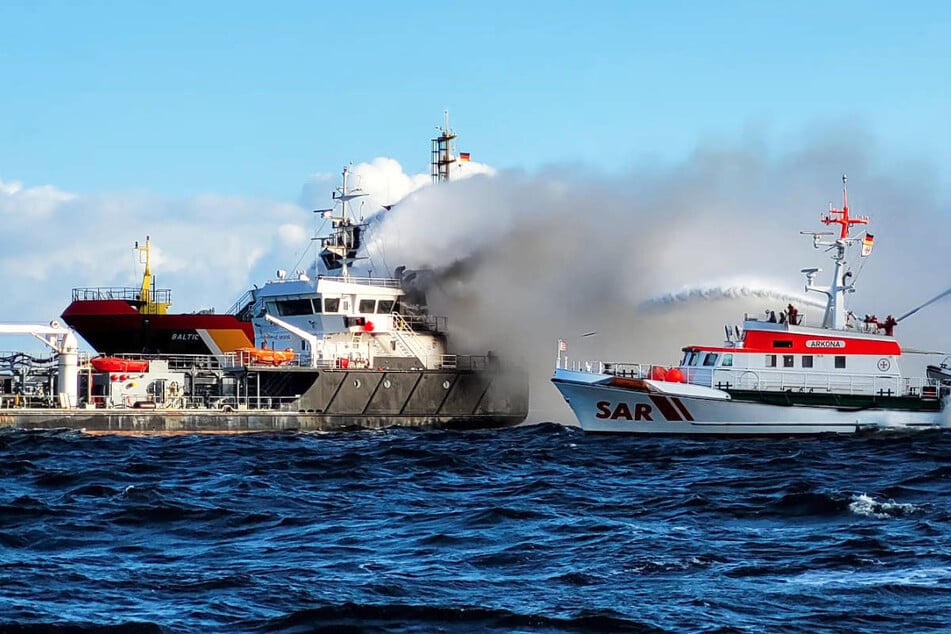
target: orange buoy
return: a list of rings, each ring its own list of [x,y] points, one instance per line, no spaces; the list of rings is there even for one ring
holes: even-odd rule
[[[373,332],[374,328],[374,325],[372,321],[366,321],[364,325],[364,331],[370,333],[368,332]]]
[[[683,373],[680,369],[675,367],[667,371],[666,380],[672,382],[684,382],[684,377]]]

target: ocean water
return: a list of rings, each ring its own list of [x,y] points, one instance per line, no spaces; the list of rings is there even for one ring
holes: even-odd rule
[[[140,437],[88,436],[73,432],[1,432],[0,440],[0,632],[651,632],[949,631],[951,616],[951,434],[877,435],[854,438],[709,440],[587,436],[576,429],[547,423],[500,431],[460,432],[397,430],[335,434]]]

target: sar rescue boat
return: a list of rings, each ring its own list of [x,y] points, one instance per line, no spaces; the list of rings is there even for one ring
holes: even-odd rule
[[[902,376],[902,349],[894,336],[895,318],[857,320],[845,310],[844,297],[855,288],[845,259],[850,246],[862,243],[862,258],[871,252],[872,236],[849,237],[852,225],[868,225],[868,217],[850,215],[845,177],[843,176],[843,209],[832,209],[820,220],[827,225],[838,225],[838,233],[810,232],[815,248],[828,248],[835,266],[831,286],[816,286],[817,268],[805,268],[806,290],[826,295],[826,306],[820,322],[813,324],[791,304],[776,317],[772,310],[764,320],[746,315],[742,327],[727,327],[723,346],[685,346],[680,364],[672,368],[642,363],[604,362],[582,369],[562,367],[559,341],[559,363],[552,379],[586,432],[653,434],[751,435],[847,434],[868,431],[948,428],[949,388],[934,376],[918,378]]]

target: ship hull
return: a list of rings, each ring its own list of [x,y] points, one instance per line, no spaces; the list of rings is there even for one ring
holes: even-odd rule
[[[896,397],[883,401],[870,396],[862,400],[848,394],[822,404],[815,398],[798,398],[791,393],[781,400],[776,393],[745,393],[736,398],[728,392],[689,384],[644,380],[620,385],[614,376],[557,369],[552,382],[565,398],[585,432],[664,435],[741,436],[784,436],[858,433],[884,430],[907,431],[948,428],[947,397],[929,399]]]
[[[519,414],[506,415],[440,416],[387,414],[374,416],[358,415],[324,415],[253,410],[225,412],[219,410],[199,409],[183,411],[164,411],[46,409],[42,410],[0,410],[0,428],[27,430],[64,429],[93,433],[138,434],[237,433],[268,432],[334,432],[381,429],[396,427],[460,430],[495,429],[517,425],[525,420],[525,415]]]
[[[202,374],[190,373],[185,383],[191,396],[169,407],[159,403],[135,403],[128,406],[74,409],[12,408],[14,396],[5,397],[6,407],[0,407],[0,427],[23,429],[62,428],[92,432],[131,433],[230,433],[264,431],[318,431],[323,432],[400,427],[452,429],[486,429],[512,426],[524,421],[528,412],[528,374],[518,370],[409,370],[385,371],[296,368],[247,368],[217,376],[238,389],[224,392],[216,388],[201,394]]]
[[[62,319],[99,353],[108,355],[126,353],[217,355],[230,353],[240,348],[254,346],[254,333],[252,324],[229,314],[141,314],[123,300],[73,301],[62,314]]]

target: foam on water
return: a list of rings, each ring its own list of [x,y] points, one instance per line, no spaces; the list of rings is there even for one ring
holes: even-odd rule
[[[908,516],[916,513],[922,510],[913,504],[906,503],[904,504],[891,501],[881,502],[877,501],[867,494],[861,494],[853,497],[849,505],[849,510],[856,514],[883,519]]]

